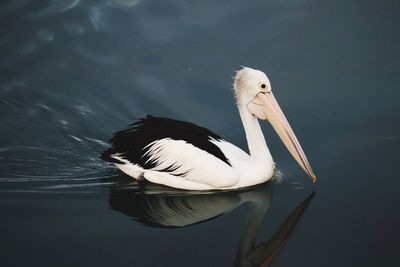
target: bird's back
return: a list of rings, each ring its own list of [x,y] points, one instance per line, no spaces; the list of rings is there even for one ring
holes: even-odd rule
[[[101,158],[106,161],[119,164],[125,164],[120,160],[112,156],[118,155],[118,157],[140,166],[145,169],[151,169],[156,167],[156,163],[150,159],[149,149],[154,142],[164,139],[181,140],[213,155],[229,165],[230,163],[218,146],[217,146],[209,140],[222,140],[221,137],[207,129],[188,122],[164,118],[155,117],[148,115],[133,123],[126,129],[115,133],[109,141],[112,146],[101,154]]]

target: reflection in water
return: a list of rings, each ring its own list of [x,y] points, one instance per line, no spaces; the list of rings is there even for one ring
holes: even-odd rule
[[[235,261],[235,266],[270,266],[274,259],[285,244],[295,226],[311,200],[315,194],[313,191],[286,219],[272,237],[267,241],[255,246],[256,239],[258,231],[265,214],[272,204],[272,191],[271,184],[267,183],[260,186],[243,191],[233,191],[218,193],[211,192],[195,193],[187,192],[151,185],[150,188],[143,188],[139,191],[135,191],[124,189],[111,189],[109,200],[110,207],[115,210],[123,213],[143,225],[162,228],[183,227],[207,221],[234,209],[244,203],[250,204],[247,220],[240,239]]]
[[[251,239],[251,244],[249,241],[252,250],[247,254],[244,259],[239,258],[237,262],[240,266],[244,266],[240,263],[245,263],[250,266],[269,266],[282,248],[283,248],[291,233],[294,228],[300,219],[303,213],[311,200],[315,196],[315,192],[312,192],[304,201],[297,206],[280,226],[279,228],[269,240],[255,247],[254,240],[255,239]],[[242,240],[249,238],[243,235]]]

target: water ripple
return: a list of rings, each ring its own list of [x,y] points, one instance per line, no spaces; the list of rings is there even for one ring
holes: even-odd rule
[[[37,12],[33,13],[32,12],[28,17],[36,19],[51,15],[57,14],[58,13],[62,13],[73,8],[79,4],[80,0],[51,0],[50,2],[49,0],[49,5],[43,9]]]
[[[90,187],[96,187],[100,186],[104,187],[108,186],[113,185],[116,183],[114,182],[99,182],[97,183],[89,183],[71,184],[66,184],[47,186],[37,188],[40,189],[69,189],[73,188]]]

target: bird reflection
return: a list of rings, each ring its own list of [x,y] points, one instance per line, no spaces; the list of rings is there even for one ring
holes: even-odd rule
[[[269,240],[256,246],[256,239],[258,231],[265,214],[271,206],[272,200],[272,190],[270,183],[240,191],[214,192],[194,193],[150,185],[146,187],[130,189],[126,187],[118,187],[111,189],[109,200],[110,208],[123,213],[143,225],[160,228],[172,228],[183,227],[207,221],[232,210],[245,203],[249,203],[249,210],[246,223],[240,239],[235,261],[235,266],[270,266],[279,252],[283,248],[291,233],[315,193],[311,193],[306,199],[295,208]]]

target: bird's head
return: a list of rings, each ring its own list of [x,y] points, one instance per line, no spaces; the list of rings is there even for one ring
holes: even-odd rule
[[[234,89],[236,98],[238,105],[242,105],[246,106],[247,104],[251,102],[256,95],[261,92],[267,92],[271,91],[271,86],[270,82],[268,78],[264,72],[246,67],[243,67],[241,70],[237,71],[234,80]]]
[[[236,75],[234,78],[234,91],[239,109],[244,112],[248,112],[259,119],[265,120],[269,121],[287,148],[291,154],[307,174],[309,175],[313,182],[315,182],[316,178],[300,144],[274,96],[271,90],[271,85],[267,76],[261,71],[253,69],[244,66],[241,70],[237,71]]]

